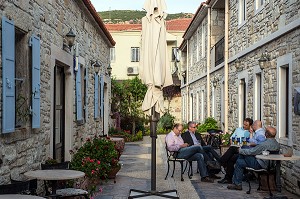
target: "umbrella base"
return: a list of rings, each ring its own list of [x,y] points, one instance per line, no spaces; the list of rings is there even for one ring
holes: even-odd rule
[[[172,190],[157,192],[159,191],[144,191],[140,190],[130,189],[129,195],[128,199],[139,198],[158,198],[164,198],[179,199],[178,195],[177,194],[177,190]]]

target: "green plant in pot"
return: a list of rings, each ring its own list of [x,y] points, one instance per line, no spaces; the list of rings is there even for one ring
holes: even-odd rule
[[[115,148],[115,144],[107,138],[94,137],[90,139],[87,139],[86,143],[75,152],[73,152],[73,157],[70,165],[72,169],[83,171],[87,177],[93,180],[106,180],[110,171],[115,167],[119,166],[118,159],[118,154]]]

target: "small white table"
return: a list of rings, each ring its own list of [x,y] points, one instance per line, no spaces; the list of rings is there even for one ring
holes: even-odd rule
[[[0,199],[45,199],[42,197],[32,195],[28,195],[14,194],[3,194],[5,195],[0,195]]]
[[[80,171],[72,170],[68,170],[55,169],[51,170],[39,170],[29,171],[23,174],[27,177],[33,179],[45,180],[49,180],[52,181],[52,194],[55,195],[56,193],[57,181],[62,180],[67,180],[80,178],[85,176],[85,173]]]
[[[276,183],[277,189],[280,193],[281,191],[281,180],[280,171],[281,161],[291,161],[300,160],[300,156],[296,156],[294,155],[290,157],[285,157],[284,155],[280,154],[270,154],[268,155],[256,155],[257,160],[258,159],[267,160],[272,160],[276,161]],[[272,194],[270,190],[269,189],[270,195],[271,198],[272,196]]]

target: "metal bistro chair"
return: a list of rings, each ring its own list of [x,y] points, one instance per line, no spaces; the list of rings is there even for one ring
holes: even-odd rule
[[[56,190],[56,194],[58,195],[53,196],[49,195],[51,194],[49,190],[50,186],[48,181],[44,181],[45,190],[46,192],[46,196],[53,197],[63,198],[66,197],[66,198],[70,197],[83,196],[84,198],[89,199],[88,192],[82,189],[70,188],[66,188],[66,182],[64,181],[59,181],[62,183],[58,184],[58,189]],[[49,164],[41,164],[41,169],[43,170],[62,169],[69,169],[69,162],[61,162],[63,163]]]
[[[32,181],[18,181],[20,182],[15,182],[10,184],[4,185],[0,185],[0,194],[19,194],[30,195],[31,193],[30,188],[34,188],[35,187],[30,187],[30,182]],[[35,189],[37,188],[36,186]],[[35,181],[36,183],[36,180]]]
[[[207,141],[206,139],[207,145],[211,145],[214,149],[219,149],[220,151],[220,155],[221,153],[221,146],[220,148],[221,142],[220,133],[224,132],[221,130],[213,129],[209,129],[206,131],[210,134],[207,137]]]
[[[169,173],[170,166],[170,162],[173,162],[173,169],[171,177],[175,176],[174,175],[175,167],[175,162],[179,162],[181,166],[181,181],[184,181],[183,176],[183,175],[186,170],[187,166],[189,166],[188,175],[188,176],[191,180],[191,175],[190,173],[191,169],[191,165],[189,161],[185,159],[181,159],[176,157],[178,153],[177,151],[169,151],[166,143],[165,150],[166,148],[167,160],[168,168],[167,173],[165,177],[165,181],[166,180]],[[185,162],[186,163],[185,167],[185,169],[183,163]]]
[[[249,190],[245,193],[250,194],[251,192],[251,188],[250,179],[251,173],[256,173],[258,177],[257,177],[259,185],[260,186],[256,189],[259,190],[261,190],[262,183],[261,182],[261,175],[267,175],[267,184],[270,195],[271,197],[272,195],[270,184],[270,178],[271,174],[275,174],[276,172],[276,161],[269,161],[268,168],[266,169],[254,169],[250,167],[246,167],[246,169],[248,172],[245,177],[246,177],[246,181],[247,181],[249,186]],[[279,154],[279,151],[270,151],[270,154]],[[275,180],[275,176],[274,179],[272,180]]]
[[[34,179],[26,181],[15,180],[11,179],[11,183],[13,184],[20,183],[29,183],[29,187],[28,190],[26,190],[21,193],[25,194],[30,195],[36,195],[37,197],[37,191],[36,193],[37,187],[37,179]]]

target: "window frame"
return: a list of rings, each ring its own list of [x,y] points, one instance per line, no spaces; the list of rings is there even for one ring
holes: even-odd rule
[[[131,62],[139,62],[140,60],[140,48],[138,47],[131,47]]]

